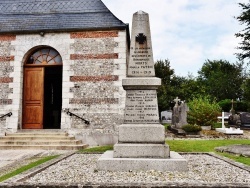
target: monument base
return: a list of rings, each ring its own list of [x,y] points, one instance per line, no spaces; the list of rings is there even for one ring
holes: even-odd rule
[[[165,142],[165,130],[164,126],[158,123],[159,124],[123,124],[119,126],[119,142],[126,143],[160,143],[164,144]]]
[[[242,135],[243,134],[243,130],[240,130],[240,128],[235,128],[229,127],[231,128],[216,128],[216,131],[219,132],[226,134],[237,134],[238,136],[238,134]]]
[[[178,171],[182,172],[184,171],[188,171],[188,167],[187,160],[177,153],[172,151],[170,151],[170,158],[165,159],[153,158],[114,158],[113,154],[115,153],[112,151],[107,151],[98,159],[97,164],[97,168],[98,170],[111,171],[131,171],[129,170],[138,171],[152,170],[163,171]]]
[[[117,158],[168,158],[169,156],[169,146],[165,144],[127,144],[119,143],[114,145],[114,157]]]

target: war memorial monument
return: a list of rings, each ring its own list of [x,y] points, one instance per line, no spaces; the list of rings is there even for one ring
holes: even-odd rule
[[[170,150],[169,146],[165,142],[165,134],[164,127],[159,122],[159,118],[156,89],[161,85],[161,79],[155,77],[155,74],[149,20],[149,15],[141,10],[133,14],[130,54],[128,65],[127,78],[122,80],[122,85],[126,92],[124,123],[119,127],[118,143],[114,145],[114,151],[106,151],[99,159],[97,165],[99,170],[119,171],[136,170],[148,170],[171,171],[187,171],[187,161],[179,154]]]

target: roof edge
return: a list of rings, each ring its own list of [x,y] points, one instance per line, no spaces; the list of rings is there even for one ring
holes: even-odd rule
[[[95,31],[106,30],[104,31],[113,30],[122,30],[122,29],[127,31],[129,33],[128,24],[124,24],[124,26],[106,27],[100,27],[92,28],[94,27],[88,28],[78,28],[60,29],[50,29],[32,30],[25,30],[19,31],[21,30],[5,31],[1,31],[0,29],[0,34],[40,34],[42,31],[44,34],[49,33],[53,33],[68,32],[72,32],[89,31]]]

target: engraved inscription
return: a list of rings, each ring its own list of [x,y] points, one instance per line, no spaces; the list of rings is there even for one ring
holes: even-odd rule
[[[158,109],[157,100],[157,95],[155,90],[127,90],[126,99],[125,117],[124,122],[125,123],[129,124],[130,123],[142,123],[146,124],[159,123]]]
[[[130,61],[131,60],[132,60],[128,68],[131,75],[136,75],[151,76],[154,71],[154,66],[151,62],[152,58],[151,48],[149,47],[139,47],[141,48],[135,47],[136,48],[131,47],[131,50],[133,50],[133,52],[131,55]]]

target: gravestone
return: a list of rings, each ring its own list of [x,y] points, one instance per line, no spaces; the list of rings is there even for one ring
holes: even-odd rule
[[[180,102],[180,98],[179,100],[177,96],[175,100],[174,98],[175,106],[173,107],[172,120],[172,125],[176,126],[175,125],[179,122],[179,104],[178,103]]]
[[[180,108],[179,121],[177,125],[177,128],[182,128],[183,125],[187,125],[188,124],[187,121],[187,113],[189,110],[189,109],[186,103],[184,102],[183,101],[180,105]]]
[[[172,110],[168,110],[166,111],[162,111],[161,114],[161,123],[171,123],[172,121]]]
[[[240,115],[240,119],[241,123],[240,126],[243,127],[248,127],[249,129],[250,125],[250,113],[248,112],[241,112]]]
[[[186,103],[184,102],[186,101],[179,102],[181,101],[177,96],[175,100],[174,98],[175,106],[173,108],[172,120],[172,124],[174,128],[181,129],[183,125],[189,124],[187,122],[187,113],[189,110],[189,109]]]
[[[142,11],[138,11],[133,16],[130,55],[128,67],[128,77],[122,80],[123,87],[126,91],[125,111],[124,120],[124,124],[120,125],[119,128],[118,143],[114,145],[114,151],[107,151],[100,157],[97,163],[97,168],[100,170],[118,171],[139,170],[179,171],[187,171],[187,161],[176,152],[170,152],[169,146],[165,144],[165,131],[163,126],[159,122],[157,98],[156,90],[161,84],[161,80],[155,77],[151,38],[149,23],[149,18],[148,14]]]

